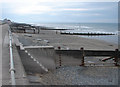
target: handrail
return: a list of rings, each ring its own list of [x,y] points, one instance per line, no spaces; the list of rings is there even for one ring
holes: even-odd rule
[[[12,45],[12,34],[10,30],[9,31],[9,41],[10,53],[10,67],[11,79],[12,85],[17,85],[16,84],[15,79],[15,71],[13,58]],[[14,87],[15,87],[16,86],[14,86]]]

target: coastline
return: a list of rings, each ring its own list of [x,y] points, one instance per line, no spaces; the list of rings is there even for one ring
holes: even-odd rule
[[[106,42],[114,45],[118,45],[118,35],[109,35],[111,36],[107,35],[109,36],[77,36],[80,37],[85,38],[98,40]]]
[[[46,23],[41,24],[43,23],[37,25],[42,26],[40,25],[45,26],[47,26],[52,27],[56,29],[62,28],[65,29],[73,29],[71,30],[65,30],[64,32],[64,29],[61,33],[68,35],[69,35],[70,32],[70,35],[78,35],[76,36],[80,37],[78,36],[90,39],[94,39],[101,40],[105,42],[107,42],[113,44],[118,45],[118,38],[117,34],[118,36],[117,31],[117,24],[115,23],[48,23],[44,24]],[[98,35],[100,34],[115,34],[113,35]],[[83,35],[84,34],[86,35]]]
[[[62,49],[71,49],[75,50],[75,49],[77,50],[81,48],[82,47],[83,47],[88,50],[99,50],[97,49],[102,50],[114,50],[118,48],[116,44],[112,44],[104,41],[93,39],[86,38],[82,37],[79,37],[75,35],[70,36],[72,35],[61,35],[60,32],[55,33],[57,32],[49,30],[48,30],[41,30],[39,34],[33,34],[31,35],[33,36],[28,39],[32,41],[34,38],[34,42],[36,42],[41,43],[42,41],[37,41],[38,38],[39,39],[40,39],[44,41],[45,40],[50,41],[46,43],[45,44],[53,46],[56,48],[60,46]],[[21,33],[16,35],[20,36],[19,37],[21,36],[26,37],[28,36],[24,36],[27,34],[23,34]]]
[[[16,61],[16,59],[14,60],[15,64],[15,67],[17,71],[16,75],[22,75],[17,72],[25,72],[24,71],[25,69],[26,77],[24,77],[24,81],[29,81],[28,83],[26,82],[24,83],[27,84],[36,84],[41,85],[39,84],[48,85],[67,85],[65,84],[72,85],[97,85],[106,85],[106,84],[110,85],[114,85],[118,84],[117,82],[118,78],[117,80],[118,72],[117,74],[118,67],[116,67],[111,63],[114,63],[110,61],[111,64],[108,66],[109,67],[105,66],[80,66],[81,62],[81,57],[78,57],[80,55],[76,55],[74,52],[72,57],[71,54],[63,55],[61,55],[62,64],[63,65],[58,68],[53,69],[55,70],[50,70],[46,73],[38,73],[39,71],[41,72],[44,70],[41,70],[41,66],[38,65],[37,62],[40,63],[48,68],[54,63],[52,61],[54,61],[56,67],[59,66],[59,54],[53,54],[56,48],[58,49],[59,45],[61,48],[61,50],[77,50],[78,52],[78,54],[80,54],[79,51],[81,47],[84,47],[85,50],[112,50],[114,51],[115,50],[117,46],[115,45],[110,45],[112,44],[106,42],[93,39],[90,39],[76,36],[75,34],[74,36],[68,35],[61,35],[60,32],[57,32],[49,30],[40,30],[39,35],[38,33],[34,34],[29,33],[13,33],[13,38],[14,42],[16,45],[13,45],[14,47],[18,45],[16,43],[15,38],[19,39],[20,44],[24,47],[29,46],[27,47],[48,46],[52,46],[54,47],[53,51],[48,49],[48,48],[43,49],[45,48],[40,49],[36,48],[35,49],[29,48],[24,50],[15,48],[17,52],[13,51],[14,53],[15,58],[21,59],[21,61]],[[99,60],[99,56],[98,58],[94,57],[93,58],[85,57],[86,58],[85,61],[87,63],[91,61],[96,62],[95,58],[96,59],[101,63],[104,63],[100,61]],[[1,62],[6,62],[9,64],[8,57],[5,56],[9,55],[9,52],[3,52],[6,54],[3,54],[5,58],[2,59],[5,60]],[[4,71],[3,72],[9,69],[9,65],[8,64],[6,69],[4,64],[2,67]],[[6,73],[4,73],[3,79],[3,81],[5,77],[9,75],[9,74],[7,71]],[[21,71],[17,68],[19,68],[23,65],[24,66]],[[32,60],[32,57],[29,55],[32,55],[35,60]],[[8,29],[8,27],[5,27],[6,25],[3,26],[6,28],[4,29]],[[17,62],[21,62],[19,66]],[[17,84],[19,84],[21,83],[19,80]],[[101,57],[101,59],[104,58],[106,57]],[[51,60],[50,62],[49,60],[51,57]],[[5,46],[7,47],[6,43]],[[8,81],[10,80],[8,79],[7,79]],[[18,54],[20,55],[15,55]],[[86,60],[89,59],[91,60]],[[100,78],[101,76],[101,80]]]

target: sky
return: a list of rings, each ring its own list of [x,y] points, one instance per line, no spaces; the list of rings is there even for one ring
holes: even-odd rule
[[[4,19],[6,18],[16,22],[36,23],[82,23],[80,22],[84,23],[87,22],[87,23],[91,22],[100,23],[116,23],[118,20],[118,4],[117,0],[112,0],[112,3],[111,0],[107,0],[103,2],[103,0],[102,0],[99,2],[92,0],[84,0],[84,2],[79,0],[2,0],[0,3],[0,4],[2,11],[2,19]]]

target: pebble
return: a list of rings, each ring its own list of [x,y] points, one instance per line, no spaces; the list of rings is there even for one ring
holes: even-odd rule
[[[65,84],[72,85],[113,85],[118,84],[114,82],[117,82],[117,75],[116,77],[117,73],[116,74],[117,70],[117,69],[104,67],[83,67],[77,66],[73,66],[71,67],[62,67],[58,69],[57,68],[55,72],[48,73],[47,75],[43,76],[43,80],[46,81],[50,82],[50,85],[56,85],[54,84],[61,85],[67,85]],[[104,77],[106,73],[108,74],[107,77]],[[112,83],[110,80],[108,79],[112,79],[112,81]],[[113,79],[111,78],[115,78]]]

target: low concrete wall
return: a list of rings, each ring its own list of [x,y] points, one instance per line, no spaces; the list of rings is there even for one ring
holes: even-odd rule
[[[54,50],[54,48],[37,48],[35,47],[34,49],[34,45],[32,48],[26,47],[28,48],[24,48],[24,50],[21,50],[19,46],[17,46],[18,50],[19,53],[21,58],[26,71],[26,72],[30,73],[28,72],[35,73],[45,73],[45,71],[39,64],[38,65],[36,61],[37,61],[50,71],[55,70],[56,67],[67,66],[76,66],[81,65],[82,61],[82,51],[80,50]],[[113,56],[115,55],[115,51],[106,51],[90,50],[84,50],[85,57],[86,56],[105,56],[110,57],[108,56]],[[120,58],[120,55],[117,56]],[[118,53],[120,53],[119,51]],[[35,62],[34,60],[35,58]]]
[[[109,57],[107,58],[112,57],[117,58],[115,57],[119,58],[116,60],[118,61],[117,64],[120,65],[120,51],[116,52],[117,51],[111,51],[105,50],[107,51],[103,50],[84,50],[84,57],[91,57],[89,56],[94,57],[104,57],[102,58],[107,57]],[[64,57],[66,60],[68,57],[68,61],[66,62],[68,62],[70,57],[75,58],[73,59],[78,59],[78,61],[76,61],[76,65],[80,64],[79,65],[81,64],[82,56],[83,55],[81,50],[56,50],[55,49],[56,55],[60,55],[61,57],[61,61],[64,61]],[[72,61],[75,62],[75,60]],[[71,61],[71,63],[70,66],[72,63]],[[92,59],[91,60],[92,62]]]
[[[68,55],[70,54],[66,55],[62,54],[56,54],[55,52],[55,61],[56,67],[67,66],[77,66],[81,65],[81,59],[80,55],[73,55],[75,54],[71,55],[72,54]]]

